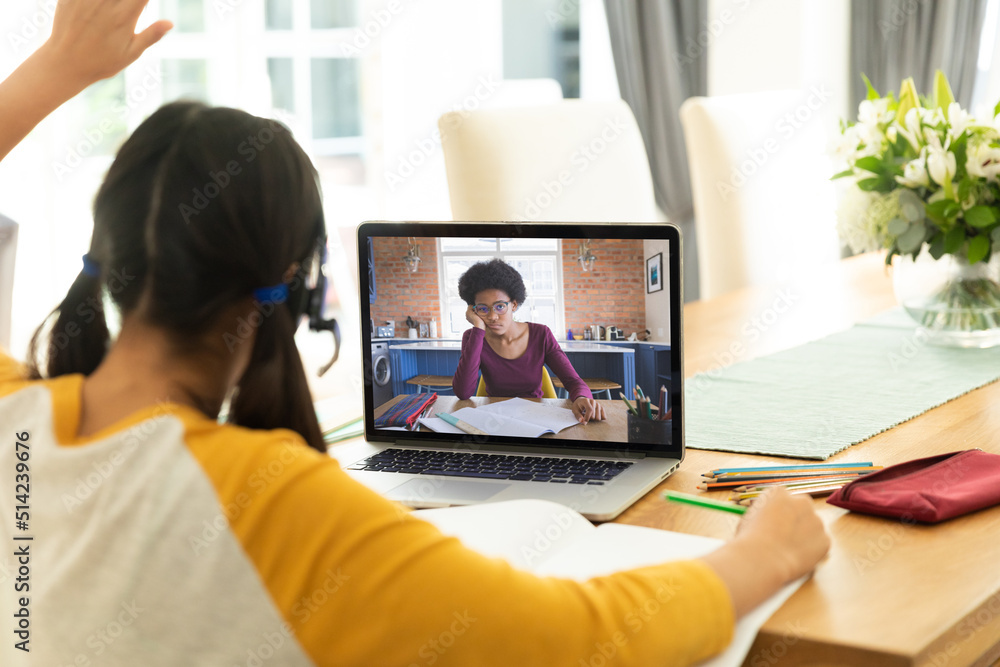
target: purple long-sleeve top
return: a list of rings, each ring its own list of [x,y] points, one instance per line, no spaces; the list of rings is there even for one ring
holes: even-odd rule
[[[528,344],[524,354],[515,359],[506,359],[497,354],[485,341],[485,332],[475,327],[469,329],[463,334],[461,354],[453,380],[453,389],[456,396],[463,400],[476,394],[481,370],[489,396],[506,397],[542,397],[542,365],[547,365],[560,379],[574,401],[580,397],[593,398],[592,393],[577,373],[547,326],[529,322]]]

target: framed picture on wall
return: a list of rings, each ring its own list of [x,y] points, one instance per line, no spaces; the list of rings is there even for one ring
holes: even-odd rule
[[[662,262],[662,253],[659,253],[646,260],[646,289],[647,293],[657,292],[663,289]]]

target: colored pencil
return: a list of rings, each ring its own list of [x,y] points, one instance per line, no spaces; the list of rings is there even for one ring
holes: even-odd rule
[[[734,468],[728,468],[716,469],[711,471],[702,476],[713,477],[721,474],[728,473],[792,470],[806,468],[814,469],[833,468],[850,468],[873,467],[873,462],[863,462],[861,463],[843,463],[821,464],[803,464],[779,466],[756,467]]]
[[[722,481],[756,479],[779,479],[803,476],[840,475],[864,475],[882,469],[882,466],[874,466],[869,468],[846,468],[836,469],[832,468],[819,470],[805,469],[771,472],[749,473],[737,473],[725,474],[710,478],[706,478],[710,483]]]
[[[775,481],[778,483],[787,482],[826,479],[853,479],[864,475],[853,475],[848,477],[843,475],[830,475],[828,476],[808,476],[785,478],[781,480],[768,480],[764,479],[744,480],[733,480],[714,483],[703,483],[697,486],[700,490],[729,489],[741,486],[746,486],[753,483]]]
[[[670,491],[664,492],[664,499],[672,501],[682,503],[709,509],[714,509],[739,514],[744,514],[747,508],[733,503],[722,501],[718,501],[687,494]]]
[[[446,422],[454,426],[471,435],[489,435],[488,433],[462,420],[457,418],[450,414],[442,413],[437,413],[436,416]]]
[[[623,392],[619,392],[620,397],[625,403],[630,413],[638,417],[638,413],[626,397]]]

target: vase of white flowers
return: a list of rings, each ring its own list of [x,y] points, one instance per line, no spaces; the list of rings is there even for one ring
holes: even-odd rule
[[[944,74],[938,71],[931,98],[918,97],[912,78],[902,82],[898,98],[891,92],[882,98],[865,77],[868,95],[859,108],[858,121],[843,125],[839,153],[848,167],[834,177],[852,180],[838,214],[838,232],[855,252],[887,249],[886,263],[892,266],[896,298],[933,342],[969,347],[987,347],[1000,344],[1000,129],[999,104],[990,123],[979,123],[955,102]]]

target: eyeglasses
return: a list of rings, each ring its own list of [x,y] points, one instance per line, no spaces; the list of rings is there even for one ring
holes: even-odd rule
[[[502,314],[506,312],[511,301],[499,301],[492,304],[492,310],[498,314]],[[476,304],[473,309],[476,313],[482,317],[485,317],[489,315],[491,310],[491,306],[483,304]]]

